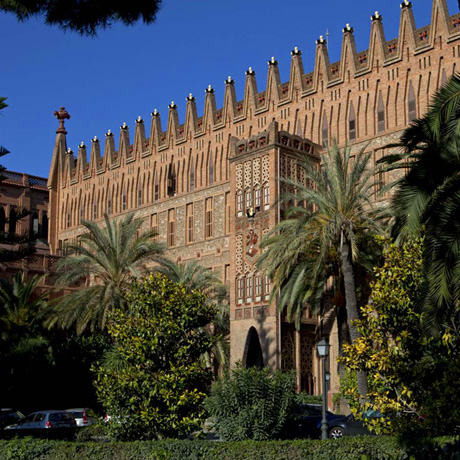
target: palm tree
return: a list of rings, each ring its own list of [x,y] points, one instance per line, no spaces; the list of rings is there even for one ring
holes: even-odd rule
[[[57,306],[50,309],[47,325],[50,327],[56,324],[64,328],[75,326],[79,335],[88,328],[104,330],[110,312],[115,308],[123,307],[125,301],[124,297],[132,277],[138,277],[146,272],[146,263],[163,262],[164,246],[152,239],[157,233],[151,229],[138,236],[142,223],[131,214],[120,220],[110,220],[106,213],[104,228],[93,222],[86,221],[82,222],[87,231],[81,238],[80,244],[68,246],[69,255],[60,261],[57,271],[59,273],[58,284],[61,288],[79,287],[59,300]],[[82,286],[82,281],[86,281],[86,285]]]
[[[206,297],[207,301],[215,305],[218,310],[210,326],[207,331],[217,339],[211,350],[211,353],[207,353],[202,357],[208,367],[213,367],[216,376],[220,375],[228,366],[229,362],[229,316],[228,293],[227,287],[223,284],[218,276],[210,270],[202,266],[195,260],[181,265],[170,260],[165,260],[162,264],[155,267],[153,271],[163,274],[170,280],[176,283],[184,285],[188,291],[201,291]]]
[[[2,339],[5,340],[9,339],[13,336],[21,336],[25,331],[30,332],[36,325],[41,316],[43,310],[46,305],[46,292],[39,295],[34,292],[44,277],[34,276],[25,282],[23,273],[19,272],[15,274],[11,283],[4,279],[0,280],[0,322],[2,326]]]
[[[385,207],[376,207],[372,201],[374,169],[370,165],[370,154],[361,150],[352,159],[350,146],[342,150],[335,145],[321,157],[321,168],[310,161],[300,158],[297,165],[305,170],[306,182],[282,180],[288,190],[281,202],[289,204],[286,213],[286,218],[277,225],[262,243],[267,249],[260,257],[259,264],[274,281],[273,297],[279,291],[278,307],[282,310],[287,309],[290,316],[295,315],[299,327],[301,311],[308,305],[317,310],[323,296],[325,281],[335,273],[340,273],[344,286],[348,326],[351,341],[360,337],[354,322],[358,317],[355,270],[357,263],[366,261],[362,253],[365,247],[369,251],[372,245],[366,247],[372,236],[382,231],[380,224],[385,214]],[[367,394],[366,376],[358,374],[358,388],[362,397]]]
[[[388,164],[388,170],[398,169],[406,172],[391,186],[396,186],[392,207],[395,217],[393,232],[395,238],[399,241],[404,241],[409,237],[424,233],[426,246],[424,256],[427,281],[427,293],[425,301],[430,326],[437,326],[451,317],[452,309],[460,305],[460,75],[454,75],[436,94],[426,115],[415,121],[405,130],[399,142],[389,147],[400,147],[401,152],[384,158],[383,162]]]

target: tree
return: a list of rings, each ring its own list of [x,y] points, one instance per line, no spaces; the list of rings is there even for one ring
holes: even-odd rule
[[[11,283],[4,279],[0,280],[0,392],[3,403],[11,404],[21,402],[27,407],[28,396],[23,395],[25,382],[30,382],[31,378],[39,374],[45,369],[49,369],[52,363],[52,353],[49,346],[49,341],[42,333],[41,322],[42,314],[46,305],[46,293],[37,295],[36,290],[43,278],[35,276],[25,282],[23,273],[17,272]],[[34,387],[39,388],[40,384]]]
[[[96,386],[98,397],[112,418],[109,428],[111,435],[118,439],[150,439],[186,436],[198,428],[204,419],[203,399],[212,379],[211,371],[203,366],[201,356],[212,347],[212,338],[201,329],[211,321],[215,313],[214,308],[205,302],[204,295],[196,291],[188,292],[184,285],[175,284],[161,275],[151,275],[143,280],[133,282],[127,297],[127,309],[116,308],[112,311],[108,332],[115,342],[119,354],[126,363],[119,369],[108,369],[102,366],[96,368]]]
[[[354,384],[346,380],[342,390],[356,413],[362,412],[370,407],[383,413],[386,418],[372,419],[373,427],[376,431],[417,432],[425,431],[432,435],[453,434],[460,421],[460,411],[454,402],[460,399],[460,360],[458,351],[460,344],[460,316],[453,317],[449,327],[444,328],[440,337],[430,337],[424,334],[422,300],[424,293],[423,253],[424,239],[414,239],[398,246],[391,243],[384,252],[385,260],[383,266],[375,269],[375,280],[372,284],[372,302],[362,309],[362,317],[357,323],[361,336],[350,345],[345,345],[342,359],[349,371],[354,372],[361,370],[367,372],[369,383],[368,403],[361,405]]]
[[[283,200],[286,203],[298,203],[287,208],[285,221],[278,223],[262,244],[268,250],[260,256],[259,263],[274,281],[273,295],[280,291],[279,305],[281,309],[287,308],[295,313],[299,320],[302,309],[309,304],[315,309],[323,296],[325,282],[334,271],[334,262],[338,264],[344,287],[345,295],[348,327],[352,342],[360,336],[354,322],[359,318],[355,270],[356,264],[366,262],[366,254],[372,254],[372,236],[380,232],[382,220],[385,216],[385,209],[372,203],[372,195],[374,171],[370,164],[370,153],[365,153],[363,148],[351,159],[351,147],[346,147],[342,150],[336,144],[321,157],[321,168],[310,161],[299,159],[299,166],[305,170],[306,182],[283,180],[284,184],[293,190],[287,193]],[[367,391],[365,375],[359,374],[359,390],[363,397]]]
[[[104,29],[116,22],[120,22],[125,25],[132,25],[140,20],[147,24],[153,23],[156,19],[162,0],[151,0],[147,2],[128,3],[120,0],[89,0],[85,1],[77,0],[0,0],[0,11],[14,14],[19,21],[24,21],[36,16],[44,16],[46,23],[52,26],[56,25],[65,30],[75,31],[80,34],[94,36],[99,29]]]
[[[426,115],[415,121],[404,132],[399,142],[390,147],[400,147],[402,152],[383,158],[389,169],[408,171],[392,185],[396,187],[392,204],[395,220],[393,235],[397,241],[405,241],[409,238],[425,234],[424,266],[427,274],[428,287],[425,305],[430,314],[426,318],[427,324],[439,328],[442,322],[448,321],[460,302],[460,201],[458,197],[460,193],[460,136],[458,128],[460,119],[460,76],[454,75],[436,94]]]
[[[223,284],[218,276],[210,270],[200,265],[198,261],[193,261],[183,264],[179,264],[169,260],[165,260],[162,264],[152,270],[157,273],[161,273],[173,282],[184,285],[188,292],[196,291],[201,292],[206,296],[206,302],[216,307],[216,314],[211,323],[204,330],[213,336],[215,340],[210,353],[206,353],[203,357],[208,367],[213,367],[215,376],[219,375],[228,367],[229,361],[229,335],[230,331],[229,316],[228,293],[227,287]]]
[[[5,101],[6,101],[6,98],[4,97],[0,97],[0,111],[7,107],[9,107],[8,106]],[[6,148],[0,145],[0,157],[1,157],[9,153],[10,153]],[[6,168],[4,166],[0,165],[0,182],[4,177],[1,173],[5,171]]]
[[[294,411],[296,400],[294,374],[277,371],[272,375],[269,368],[262,369],[237,367],[225,373],[223,377],[213,384],[211,394],[205,402],[206,408],[215,421],[217,431],[224,441],[265,440],[272,439],[280,433],[288,419]]]
[[[87,229],[87,233],[82,235],[80,244],[67,246],[68,254],[59,264],[57,270],[59,274],[57,282],[60,288],[78,287],[62,297],[56,306],[50,308],[47,323],[49,327],[56,325],[65,328],[76,326],[77,333],[82,333],[85,329],[104,330],[110,310],[124,307],[125,301],[124,297],[131,283],[132,277],[137,277],[146,272],[145,264],[163,261],[163,245],[152,240],[156,233],[153,229],[138,235],[142,222],[134,218],[133,213],[120,220],[110,220],[106,214],[103,228],[94,222],[84,221],[83,226]]]

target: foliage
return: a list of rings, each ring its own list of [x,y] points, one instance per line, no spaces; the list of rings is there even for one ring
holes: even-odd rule
[[[296,400],[298,404],[322,404],[322,396],[320,396],[312,395],[304,391],[302,391],[296,395]]]
[[[452,439],[435,439],[409,446],[401,445],[397,439],[388,437],[369,437],[365,438],[343,438],[339,440],[321,440],[223,442],[195,441],[173,441],[109,443],[75,443],[27,438],[8,441],[0,441],[1,460],[76,460],[82,459],[101,460],[223,460],[241,460],[245,459],[258,460],[277,460],[281,459],[300,460],[437,460],[456,460],[460,458],[458,451],[460,443]]]
[[[36,16],[44,16],[46,24],[56,25],[65,30],[74,31],[83,35],[95,36],[98,29],[103,29],[110,27],[113,23],[120,22],[125,25],[133,25],[140,20],[147,24],[153,23],[156,19],[162,0],[151,0],[147,2],[133,3],[128,3],[118,0],[90,0],[86,1],[72,0],[36,0],[32,2],[27,0],[0,0],[0,11],[13,13],[19,21],[24,21]]]
[[[169,260],[165,260],[162,264],[153,268],[153,272],[162,274],[173,282],[184,285],[188,292],[197,291],[202,292],[206,297],[206,302],[216,306],[216,314],[211,323],[203,330],[212,335],[215,340],[212,348],[209,353],[205,353],[203,357],[207,366],[212,368],[216,377],[221,374],[228,368],[230,348],[229,345],[230,327],[229,314],[229,298],[227,288],[216,274],[209,269],[200,265],[198,261],[193,261],[182,264],[179,264]]]
[[[203,400],[211,380],[211,372],[202,365],[201,355],[212,347],[212,339],[200,329],[210,322],[215,313],[214,307],[206,304],[204,295],[195,291],[188,293],[184,286],[173,283],[161,275],[151,275],[141,281],[134,281],[127,296],[127,309],[117,308],[112,313],[108,331],[125,365],[118,369],[106,368],[102,365],[95,368],[97,379],[95,383],[98,397],[112,418],[108,425],[110,436],[119,439],[148,439],[185,436],[198,428],[203,420],[204,413]]]
[[[363,370],[368,374],[369,389],[368,402],[364,405],[359,403],[355,386],[351,378],[343,381],[345,396],[351,401],[354,411],[363,411],[370,408],[381,411],[387,417],[371,420],[376,431],[417,432],[427,432],[431,434],[453,434],[460,422],[460,408],[451,402],[460,400],[460,337],[446,328],[441,337],[429,337],[423,333],[423,312],[420,301],[423,294],[423,239],[415,239],[400,246],[390,245],[385,252],[385,262],[383,266],[375,269],[375,280],[372,284],[372,302],[362,309],[362,318],[356,323],[361,335],[352,345],[345,345],[345,356],[341,358],[351,372]]]
[[[6,98],[4,97],[0,97],[0,111],[8,106],[5,101],[6,101]],[[1,157],[9,153],[10,153],[4,146],[3,148],[0,144],[0,157]],[[0,182],[4,177],[1,173],[5,171],[5,167],[1,165],[0,166]]]
[[[295,317],[298,328],[303,309],[308,305],[315,311],[322,302],[326,282],[330,276],[335,276],[338,289],[343,281],[345,296],[348,327],[352,341],[359,336],[353,321],[358,319],[356,266],[361,265],[370,272],[368,262],[376,252],[372,236],[382,231],[381,222],[386,215],[384,206],[375,206],[372,200],[372,192],[374,184],[374,172],[370,163],[370,153],[365,153],[363,148],[352,158],[350,146],[340,149],[335,145],[321,156],[321,169],[309,159],[299,158],[297,166],[305,171],[305,182],[283,179],[282,183],[287,190],[282,202],[288,205],[285,219],[275,226],[264,240],[262,246],[268,249],[260,257],[258,263],[273,280],[272,299],[278,296],[278,307],[282,310],[287,309],[288,318]],[[365,375],[360,375],[360,393],[364,396],[367,392]]]
[[[271,376],[269,368],[262,369],[237,367],[224,375],[221,379],[214,383],[211,392],[205,403],[210,416],[214,418],[217,431],[222,439],[230,441],[252,440],[266,440],[274,437],[280,432],[294,407],[295,401],[295,379],[292,373],[288,374],[277,371]]]
[[[408,171],[394,184],[396,188],[392,204],[395,220],[393,232],[398,241],[404,241],[409,237],[423,233],[425,237],[424,268],[427,275],[427,291],[425,297],[426,323],[435,330],[448,321],[460,304],[460,197],[460,135],[459,131],[460,109],[460,75],[454,75],[436,94],[426,115],[415,121],[405,130],[398,143],[391,146],[400,148],[402,152],[383,158],[389,169]]]
[[[60,261],[57,270],[59,274],[57,282],[60,289],[80,286],[57,300],[58,304],[50,309],[46,324],[50,327],[56,324],[64,329],[75,326],[78,334],[86,330],[104,330],[109,313],[116,308],[122,308],[124,304],[124,297],[130,285],[132,276],[140,276],[146,272],[145,263],[162,262],[164,246],[151,240],[157,233],[151,229],[138,236],[142,223],[131,214],[120,220],[111,219],[105,214],[105,228],[94,222],[83,221],[83,226],[89,231],[81,237],[80,244],[67,246],[68,255]],[[91,280],[89,284],[81,285],[86,280]]]

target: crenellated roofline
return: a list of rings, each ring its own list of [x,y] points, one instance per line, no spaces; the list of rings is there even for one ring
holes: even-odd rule
[[[87,158],[86,146],[82,143],[78,150],[78,157],[74,158],[72,154],[65,154],[65,167],[61,161],[61,177],[69,176],[71,182],[91,177],[140,158],[168,151],[174,147],[234,123],[244,121],[250,113],[257,115],[269,111],[273,104],[280,106],[294,101],[296,97],[305,98],[327,88],[335,87],[347,82],[348,75],[356,79],[371,73],[377,66],[385,67],[400,62],[408,51],[414,55],[434,49],[436,37],[441,36],[448,42],[460,39],[460,13],[450,17],[446,0],[433,0],[432,12],[430,25],[417,29],[412,9],[412,2],[405,0],[401,3],[401,12],[398,38],[386,41],[382,16],[376,11],[371,17],[369,49],[357,52],[353,28],[347,23],[343,29],[341,59],[337,62],[330,64],[326,40],[321,36],[316,42],[314,70],[305,74],[301,51],[296,47],[291,52],[290,75],[289,81],[281,83],[277,59],[271,58],[268,62],[268,70],[265,90],[260,92],[257,83],[256,72],[250,67],[246,72],[243,100],[237,101],[234,80],[229,76],[225,81],[224,100],[222,108],[216,108],[215,91],[210,85],[206,90],[203,116],[198,116],[195,98],[190,94],[186,99],[185,122],[180,124],[176,103],[172,102],[168,108],[166,130],[162,126],[160,113],[156,109],[151,115],[150,137],[146,138],[144,120],[140,117],[136,120],[133,140],[131,145],[129,127],[124,123],[120,128],[118,150],[115,150],[114,134],[109,131],[105,137],[104,152],[101,156],[100,141],[96,138],[92,139],[90,157]],[[57,136],[55,151],[63,149],[65,133],[61,131]]]

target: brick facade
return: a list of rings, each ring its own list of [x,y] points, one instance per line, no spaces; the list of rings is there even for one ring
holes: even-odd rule
[[[325,39],[317,39],[314,70],[305,74],[300,49],[292,50],[289,82],[281,82],[277,61],[273,58],[269,61],[265,91],[259,91],[254,70],[250,68],[246,73],[243,100],[237,101],[234,81],[229,77],[225,82],[224,107],[217,109],[213,87],[206,90],[203,116],[198,116],[194,97],[187,97],[185,122],[180,124],[175,103],[169,106],[166,130],[162,126],[160,115],[156,110],[152,113],[150,136],[146,137],[144,120],[136,119],[133,140],[126,124],[121,125],[117,151],[112,131],[106,134],[104,148],[97,138],[93,138],[90,149],[81,143],[77,156],[67,150],[64,126],[58,130],[49,177],[50,201],[50,247],[53,254],[59,254],[66,243],[76,239],[82,232],[81,219],[102,221],[104,212],[114,217],[132,212],[147,225],[158,226],[160,240],[170,244],[169,256],[182,262],[199,259],[204,266],[217,270],[229,284],[231,296],[231,362],[258,358],[250,353],[250,344],[260,342],[263,362],[273,367],[282,367],[283,342],[287,350],[291,339],[293,361],[285,358],[298,369],[298,386],[316,392],[321,389],[317,378],[319,367],[315,353],[305,352],[315,341],[316,318],[306,317],[301,333],[292,332],[265,297],[264,281],[260,297],[255,295],[258,275],[254,267],[261,238],[279,219],[277,178],[289,160],[289,150],[310,146],[312,158],[323,148],[335,140],[341,145],[352,142],[354,149],[366,148],[374,153],[375,160],[387,153],[384,146],[395,140],[414,117],[421,116],[426,110],[433,94],[458,67],[460,52],[460,15],[449,16],[446,0],[433,0],[431,25],[416,29],[411,1],[402,2],[399,36],[389,42],[385,38],[382,15],[372,15],[369,49],[357,52],[351,25],[344,28],[341,61],[330,64]],[[335,355],[338,346],[337,327],[332,325],[331,339]],[[245,291],[249,275],[251,296],[237,292],[242,278]],[[376,179],[376,187],[380,188],[392,178],[380,174]],[[193,203],[193,232],[188,227],[187,209],[191,212]],[[267,185],[270,202],[265,210],[263,188]],[[332,391],[337,389],[336,369],[332,368]],[[254,217],[247,214],[249,200],[255,210]],[[262,193],[261,206],[255,206],[256,194]]]

